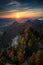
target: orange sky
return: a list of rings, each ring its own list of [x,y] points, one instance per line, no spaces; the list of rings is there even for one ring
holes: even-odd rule
[[[43,13],[42,13],[39,11],[19,11],[13,12],[15,11],[9,11],[11,12],[7,12],[1,15],[0,18],[28,18],[39,17],[43,17]]]

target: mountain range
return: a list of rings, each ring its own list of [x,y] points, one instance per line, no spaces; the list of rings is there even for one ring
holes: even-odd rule
[[[25,19],[21,20],[20,22],[18,22],[14,20],[13,21],[11,25],[3,26],[5,27],[1,26],[3,27],[0,26],[0,33],[1,31],[0,35],[1,37],[0,38],[0,48],[7,48],[10,44],[11,46],[12,39],[18,35],[20,34],[20,32],[26,28],[32,27],[33,28],[38,29],[42,31],[43,31],[43,20],[34,19],[36,20],[34,20]],[[2,36],[1,35],[1,33],[3,33]],[[3,21],[3,23],[4,23],[4,22]]]

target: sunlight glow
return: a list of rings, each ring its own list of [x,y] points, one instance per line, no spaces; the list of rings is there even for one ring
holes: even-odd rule
[[[20,15],[18,14],[16,14],[16,18],[20,18]]]
[[[19,14],[18,16],[17,14],[17,18],[20,18]]]
[[[40,12],[36,10],[37,11],[22,11],[10,12],[5,13],[0,16],[0,18],[17,18],[15,19],[20,20],[20,18],[30,18],[39,17],[43,17],[43,12],[42,14],[40,10]]]

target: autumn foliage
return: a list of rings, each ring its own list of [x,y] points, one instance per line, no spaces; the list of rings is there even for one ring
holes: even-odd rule
[[[29,65],[43,65],[43,32],[37,29],[34,29],[30,27],[31,28],[25,29],[24,30],[20,32],[20,36],[21,36],[17,43],[18,43],[18,44],[14,46],[4,50],[3,53],[0,49],[0,65],[9,65],[7,64],[12,65],[19,65],[21,62],[21,64],[26,60],[28,64]]]

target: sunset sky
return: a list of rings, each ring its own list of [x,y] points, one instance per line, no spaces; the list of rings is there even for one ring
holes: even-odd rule
[[[30,18],[39,17],[43,17],[43,0],[0,0],[0,18]]]

